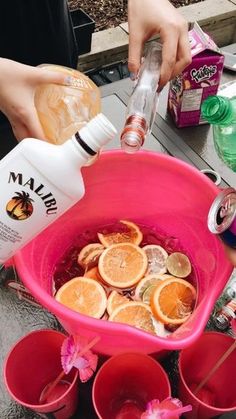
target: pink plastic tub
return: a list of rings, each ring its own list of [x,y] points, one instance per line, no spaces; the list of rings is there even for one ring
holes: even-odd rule
[[[186,163],[174,158],[154,152],[142,151],[132,156],[119,151],[103,152],[97,163],[83,170],[86,192],[83,199],[18,253],[15,257],[15,263],[20,277],[25,285],[45,308],[55,314],[65,329],[70,333],[78,333],[91,339],[98,334],[101,338],[95,348],[98,352],[109,355],[136,350],[145,353],[154,353],[164,350],[178,350],[186,347],[195,341],[203,331],[215,303],[231,273],[232,268],[225,256],[221,242],[207,230],[207,215],[210,207],[219,190],[206,176]],[[131,220],[141,225],[156,226],[168,236],[177,237],[183,249],[187,250],[195,267],[199,283],[197,307],[189,320],[167,339],[154,336],[130,326],[92,318],[75,312],[56,302],[52,295],[52,276],[56,262],[73,243],[74,239],[83,231],[114,222],[120,219]]]

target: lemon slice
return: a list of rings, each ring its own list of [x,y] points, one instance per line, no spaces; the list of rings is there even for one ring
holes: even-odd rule
[[[147,245],[142,248],[145,252],[147,256],[148,260],[148,267],[147,274],[162,274],[166,273],[167,270],[166,265],[166,261],[168,257],[168,253],[166,252],[164,248],[158,245]]]

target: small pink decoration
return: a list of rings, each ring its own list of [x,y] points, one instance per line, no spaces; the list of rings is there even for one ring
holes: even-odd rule
[[[190,405],[183,407],[182,403],[179,399],[168,397],[170,398],[167,398],[161,402],[158,401],[160,400],[153,400],[147,404],[147,410],[142,414],[141,419],[177,419],[181,416],[180,415],[184,413],[192,410],[192,406]]]
[[[89,380],[97,368],[98,356],[88,349],[87,348],[85,353],[84,349],[88,344],[84,338],[77,336],[72,335],[67,338],[64,341],[61,348],[61,357],[62,367],[66,375],[70,372],[73,367],[77,368],[79,371],[80,381],[85,382]],[[83,353],[81,352],[83,348]]]
[[[73,366],[79,370],[80,381],[85,382],[91,377],[97,366],[98,357],[89,350],[101,339],[97,336],[88,343],[84,338],[77,336],[71,335],[63,341],[61,349],[61,361],[63,370],[61,372],[56,378],[55,380],[48,384],[48,385],[43,392],[40,397],[40,403],[44,403],[47,399],[53,390],[66,374],[68,374]]]

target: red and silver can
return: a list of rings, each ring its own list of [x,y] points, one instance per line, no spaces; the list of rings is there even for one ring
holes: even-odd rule
[[[227,244],[229,247],[236,248],[236,190],[233,188],[226,188],[217,196],[212,205],[209,211],[208,218],[208,227],[211,232],[218,235],[226,245]]]
[[[214,322],[217,328],[223,330],[224,330],[231,326],[230,325],[231,321],[236,318],[236,299],[233,299],[230,301],[223,307],[222,308],[213,319]]]

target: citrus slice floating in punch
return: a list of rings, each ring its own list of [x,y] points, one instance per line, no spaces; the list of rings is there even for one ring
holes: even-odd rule
[[[110,285],[119,288],[127,289],[135,285],[144,275],[147,269],[148,263],[147,257],[144,251],[139,247],[131,243],[120,243],[112,245],[103,251],[99,259],[98,266],[100,274],[105,282]]]
[[[148,260],[148,267],[147,274],[162,274],[166,273],[167,270],[166,265],[166,261],[168,257],[168,253],[166,252],[164,248],[158,245],[147,245],[142,248],[145,252],[147,256]]]
[[[190,261],[188,257],[184,254],[180,252],[174,252],[169,255],[166,261],[166,266],[169,273],[177,277],[184,278],[185,278],[190,274],[192,269]]]
[[[138,226],[134,223],[130,221],[122,220],[120,220],[120,222],[125,228],[125,229],[119,232],[114,232],[103,234],[101,233],[97,233],[100,241],[103,245],[104,247],[108,247],[113,244],[128,242],[138,245],[140,244],[143,238],[143,235],[141,231]]]
[[[174,277],[165,280],[157,284],[156,288],[154,292],[151,297],[151,307],[155,317],[157,320],[161,321],[165,324],[173,324],[177,325],[184,323],[188,319],[192,312],[194,308],[196,299],[196,291],[194,287],[187,281],[183,279]]]
[[[55,296],[55,299],[62,304],[73,310],[86,315],[96,318],[101,318],[106,310],[107,303],[107,299],[105,291],[102,286],[95,280],[90,278],[82,277],[75,277],[63,285],[58,291]]]

